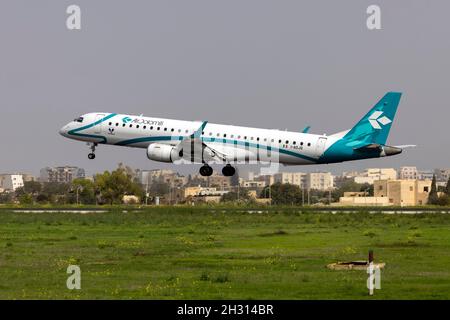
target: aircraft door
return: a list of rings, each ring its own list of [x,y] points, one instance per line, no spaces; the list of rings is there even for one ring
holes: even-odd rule
[[[320,156],[322,155],[324,151],[326,146],[327,138],[323,137],[320,137],[317,142],[316,147],[316,155]]]
[[[103,123],[100,123],[94,126],[94,133],[99,134],[101,134],[103,129]],[[95,117],[95,123],[97,123],[106,116],[104,115],[106,114],[97,114]]]

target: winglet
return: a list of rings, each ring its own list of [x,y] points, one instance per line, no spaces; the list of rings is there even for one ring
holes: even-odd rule
[[[202,134],[202,133],[208,122],[209,121],[203,121],[202,125],[191,135],[191,138],[199,138]]]
[[[308,133],[311,127],[310,126],[306,126],[303,130],[302,133]]]

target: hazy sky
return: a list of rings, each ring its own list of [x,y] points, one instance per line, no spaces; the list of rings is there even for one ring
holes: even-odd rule
[[[76,165],[86,168],[90,173],[115,167],[120,161],[137,168],[150,169],[169,166],[147,160],[145,150],[101,145],[93,162],[87,159],[88,148],[84,143],[68,140],[58,134],[59,128],[80,114],[96,111],[124,113],[260,127],[299,130],[311,124],[313,133],[333,133],[352,127],[387,90],[404,92],[388,142],[392,144],[418,144],[417,148],[395,157],[333,165],[297,167],[297,171],[322,170],[336,171],[377,167],[416,165],[421,168],[450,167],[449,129],[450,53],[449,1],[383,1],[215,0],[166,0],[120,1],[104,0],[38,1],[2,0],[0,4],[0,93],[1,137],[0,172],[26,171],[37,174],[40,168],[50,165]],[[380,5],[382,12],[382,31],[369,31],[366,26],[366,9],[371,3]],[[66,27],[66,7],[71,4],[80,5],[82,12],[82,31],[69,31]]]

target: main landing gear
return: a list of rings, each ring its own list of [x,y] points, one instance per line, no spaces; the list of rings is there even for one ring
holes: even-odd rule
[[[234,166],[233,168],[230,164],[227,164],[222,170],[222,174],[225,176],[232,176],[234,175],[236,170],[235,170]]]
[[[199,171],[200,175],[205,176],[211,176],[213,172],[213,170],[208,164],[204,164],[200,169]],[[227,164],[222,170],[222,174],[229,177],[234,175],[236,171],[234,167],[233,167],[229,164]]]
[[[213,172],[213,170],[209,165],[205,164],[200,168],[199,173],[201,174],[199,175],[206,176],[211,176]]]
[[[88,158],[91,160],[95,159],[95,150],[98,144],[96,143],[88,143],[89,147],[90,145],[91,153],[88,154]]]

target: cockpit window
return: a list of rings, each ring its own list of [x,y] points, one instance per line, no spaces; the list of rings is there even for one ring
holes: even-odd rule
[[[73,120],[76,122],[82,123],[83,121],[83,117],[79,117]]]

